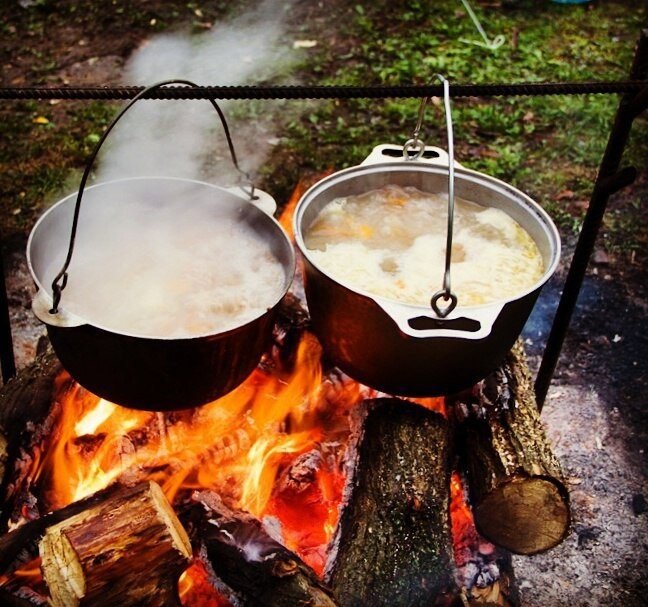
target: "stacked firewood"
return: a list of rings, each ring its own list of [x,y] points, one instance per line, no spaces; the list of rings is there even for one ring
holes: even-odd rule
[[[473,552],[491,554],[495,544],[518,554],[532,554],[552,548],[564,538],[569,526],[568,494],[539,417],[521,344],[517,345],[496,372],[464,394],[447,399],[447,415],[404,400],[389,397],[366,401],[354,412],[351,438],[346,454],[346,487],[323,581],[298,557],[268,533],[261,522],[245,512],[232,511],[215,493],[199,492],[184,500],[174,511],[155,482],[143,482],[134,486],[116,485],[83,500],[29,522],[0,538],[0,571],[6,572],[38,553],[53,606],[179,605],[176,582],[194,554],[206,564],[212,582],[234,605],[331,607],[342,606],[516,605],[517,600],[507,553],[499,550],[498,575],[489,574],[494,558],[463,559],[473,567],[474,588],[467,588],[463,574],[457,571],[450,520],[450,477],[453,469],[463,470],[479,538]],[[31,438],[11,421],[20,407],[31,406],[32,424],[47,416],[54,380],[60,370],[50,352],[0,393],[0,420],[8,440],[0,440],[1,462],[11,461]],[[8,470],[3,485],[5,492],[15,495],[26,480],[19,470]],[[34,605],[0,590],[2,604]]]

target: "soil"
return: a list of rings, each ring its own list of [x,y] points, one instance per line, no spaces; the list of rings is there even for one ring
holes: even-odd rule
[[[590,266],[543,412],[550,437],[568,478],[573,510],[572,532],[562,545],[543,555],[514,558],[515,571],[525,607],[620,605],[639,607],[648,595],[648,581],[643,567],[648,551],[648,430],[645,392],[648,363],[647,351],[648,283],[641,253],[635,258],[608,255],[600,245]],[[172,16],[178,3],[155,0],[134,3],[148,16],[146,20],[121,15],[103,19],[98,29],[95,17],[73,19],[55,16],[68,14],[75,2],[59,0],[45,35],[29,33],[27,10],[17,1],[2,10],[4,26],[27,32],[31,49],[56,58],[59,68],[44,79],[51,84],[105,85],[117,82],[127,57],[155,28],[141,24],[169,18],[195,28],[195,14],[183,9],[180,15]],[[24,256],[26,234],[19,234],[2,243],[15,349],[19,368],[31,361],[44,331],[31,315],[30,302],[33,291]],[[562,268],[544,290],[524,333],[532,367],[537,368],[562,286],[573,238],[567,236]],[[33,69],[33,57],[22,54],[19,36],[4,41],[0,53],[4,85],[38,84],[43,80]],[[612,199],[611,206],[622,209],[633,200],[647,200],[648,180],[644,174],[634,185]],[[322,8],[298,1],[293,22],[298,23],[304,17],[321,20],[331,32],[331,24],[324,19]],[[211,3],[212,19],[222,11],[220,3]]]

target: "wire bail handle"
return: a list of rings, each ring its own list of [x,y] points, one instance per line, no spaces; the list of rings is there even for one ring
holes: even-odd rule
[[[457,296],[451,291],[451,264],[455,202],[454,197],[454,148],[452,119],[450,102],[449,81],[441,75],[436,74],[443,84],[444,106],[447,130],[448,150],[448,205],[447,234],[445,258],[445,266],[442,289],[436,292],[431,299],[430,304],[437,317],[446,318],[457,306]],[[426,96],[422,100],[419,108],[417,122],[411,137],[403,146],[403,156],[405,161],[414,161],[420,159],[425,151],[425,144],[419,137],[426,108],[430,98]],[[440,306],[440,299],[448,304]],[[416,152],[410,155],[410,150],[414,150]]]
[[[180,84],[195,88],[201,88],[196,83],[187,80],[179,79],[171,79],[156,83],[141,90],[118,114],[111,122],[103,133],[89,157],[82,176],[75,205],[69,244],[67,256],[61,269],[52,282],[52,307],[49,311],[50,314],[57,314],[62,294],[68,282],[68,269],[73,255],[82,198],[89,175],[99,151],[112,129],[128,110],[139,100],[152,91],[171,84]],[[216,111],[222,124],[233,164],[240,176],[239,183],[245,181],[245,184],[239,186],[251,200],[256,200],[255,187],[249,175],[240,168],[238,162],[231,136],[224,114],[221,109],[213,98],[208,98],[209,101]]]

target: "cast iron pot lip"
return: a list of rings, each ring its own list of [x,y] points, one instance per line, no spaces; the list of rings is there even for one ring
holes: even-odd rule
[[[184,336],[164,336],[146,335],[118,330],[90,321],[85,318],[75,314],[82,322],[72,327],[60,327],[46,323],[48,329],[72,329],[83,326],[89,327],[119,336],[144,340],[176,342],[218,337],[239,332],[249,325],[256,323],[278,305],[291,287],[296,267],[296,256],[290,238],[279,222],[271,215],[265,212],[250,201],[225,188],[204,181],[187,178],[167,176],[147,175],[114,179],[97,183],[86,187],[84,191],[112,184],[133,181],[161,180],[174,181],[203,185],[232,196],[238,196],[242,201],[247,202],[273,224],[288,245],[287,250],[289,255],[288,264],[280,264],[285,267],[286,275],[284,286],[274,303],[256,316],[238,325],[222,331]],[[37,287],[51,297],[51,288],[44,286],[33,268],[31,256],[32,242],[39,227],[54,210],[77,196],[78,190],[51,205],[39,218],[33,226],[27,241],[26,252],[28,268],[33,280]]]
[[[313,260],[303,238],[301,225],[305,211],[317,195],[330,186],[357,176],[383,171],[392,172],[405,172],[410,171],[433,172],[439,174],[447,174],[448,166],[440,164],[415,164],[416,161],[387,162],[353,166],[336,172],[317,182],[306,191],[297,204],[293,218],[293,228],[296,244],[301,253],[312,266],[336,284],[357,294],[377,302],[382,301],[391,302],[412,310],[412,313],[430,313],[431,306],[413,304],[369,292],[351,284],[343,282],[324,270]],[[560,261],[561,241],[559,233],[554,223],[546,211],[536,202],[523,192],[508,183],[486,174],[463,167],[455,166],[455,176],[471,178],[483,181],[514,194],[541,219],[541,222],[548,232],[553,245],[552,262],[545,270],[540,278],[528,288],[512,297],[496,300],[483,304],[468,306],[457,305],[455,312],[486,309],[495,306],[502,307],[508,303],[522,299],[542,287],[554,273]]]

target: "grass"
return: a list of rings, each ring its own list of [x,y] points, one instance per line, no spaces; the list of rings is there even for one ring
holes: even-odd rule
[[[401,84],[434,82],[436,73],[442,73],[453,83],[614,80],[626,78],[646,10],[630,9],[628,3],[609,2],[577,7],[528,1],[515,10],[477,8],[480,20],[491,37],[502,33],[508,42],[494,52],[471,43],[480,37],[458,1],[411,2],[401,11],[390,9],[391,3],[380,1],[353,6],[336,23],[345,23],[344,39],[356,41],[335,53],[324,43],[315,48],[304,68],[304,78],[327,84]],[[465,165],[509,181],[538,199],[568,232],[579,230],[582,201],[588,199],[619,98],[611,95],[586,95],[454,100],[453,105],[457,158]],[[339,168],[360,162],[374,144],[386,141],[404,142],[415,125],[418,100],[353,101],[321,103],[290,123],[284,151],[303,159],[301,169],[323,170],[331,166]],[[423,136],[427,143],[446,146],[442,109],[429,108],[427,112]],[[648,132],[645,121],[638,121],[628,161],[644,167],[648,158]],[[612,240],[621,250],[627,242],[618,221],[610,220],[607,228],[618,233]]]

